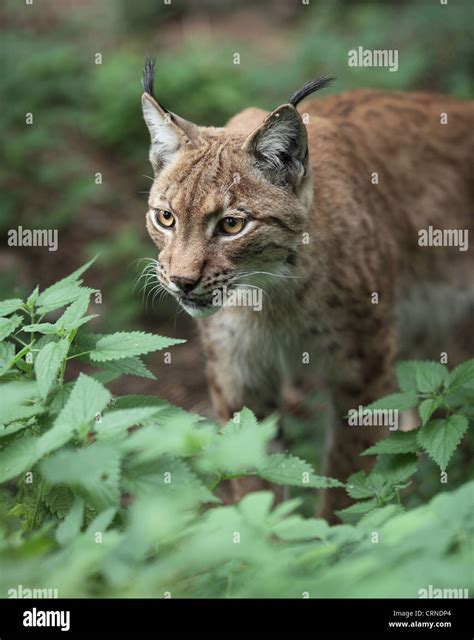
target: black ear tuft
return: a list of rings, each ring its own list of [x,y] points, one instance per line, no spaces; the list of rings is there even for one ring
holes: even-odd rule
[[[305,98],[312,93],[316,91],[324,88],[330,85],[336,78],[329,76],[326,75],[309,82],[294,93],[292,97],[290,98],[289,103],[296,107],[297,104]]]
[[[155,97],[153,91],[155,62],[154,59],[147,55],[145,62],[143,77],[142,83],[144,91],[153,97]]]

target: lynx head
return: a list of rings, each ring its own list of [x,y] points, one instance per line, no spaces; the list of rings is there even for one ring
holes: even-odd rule
[[[153,92],[153,62],[148,58],[144,76],[143,113],[151,138],[149,158],[154,170],[154,180],[150,193],[146,219],[148,232],[160,251],[156,271],[161,286],[175,297],[189,314],[196,317],[208,316],[220,309],[214,303],[216,290],[262,285],[264,279],[285,286],[285,279],[273,276],[286,274],[295,263],[311,197],[306,128],[295,105],[308,94],[327,85],[331,79],[325,77],[306,85],[285,104],[271,112],[257,128],[244,134],[230,129],[198,126],[165,109],[155,98]]]

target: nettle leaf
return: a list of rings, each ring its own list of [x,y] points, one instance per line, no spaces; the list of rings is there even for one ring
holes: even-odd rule
[[[31,419],[23,422],[18,421],[10,423],[9,426],[3,427],[0,424],[0,438],[6,437],[25,429],[29,428],[31,425]]]
[[[420,447],[417,441],[417,429],[407,432],[396,432],[385,438],[363,452],[361,455],[390,454],[413,453],[419,451]]]
[[[28,332],[42,333],[46,335],[56,334],[58,330],[55,324],[49,323],[34,323],[36,324],[25,325],[22,329],[23,331]]]
[[[418,409],[420,417],[422,421],[422,426],[426,425],[429,420],[434,412],[442,405],[443,401],[439,396],[434,398],[429,398],[420,403]]]
[[[450,391],[456,389],[465,385],[474,383],[474,358],[461,364],[452,371],[449,376],[445,383]]]
[[[113,521],[117,512],[117,507],[110,507],[97,515],[89,524],[86,530],[86,534],[94,535],[98,532],[104,533],[109,527]]]
[[[373,473],[366,475],[364,471],[359,471],[348,478],[346,486],[346,490],[349,496],[355,499],[371,498],[382,494],[385,484],[385,480],[381,474]]]
[[[83,497],[95,508],[99,511],[111,506],[118,506],[119,500],[120,453],[116,447],[105,445],[101,443],[95,443],[88,447],[78,450],[63,450],[44,460],[41,464],[41,471],[47,481],[52,484],[67,484]]]
[[[373,472],[383,476],[389,485],[393,486],[397,486],[407,482],[411,476],[413,476],[417,468],[417,456],[413,453],[407,453],[394,456],[383,454],[378,456]]]
[[[372,499],[368,500],[364,500],[344,509],[336,511],[336,515],[340,518],[342,522],[347,523],[352,523],[356,522],[360,519],[366,514],[375,510],[378,508],[378,503],[376,499]]]
[[[145,365],[139,357],[128,357],[117,360],[102,362],[99,363],[91,361],[92,366],[99,366],[105,370],[120,375],[130,375],[156,380],[155,376]]]
[[[72,542],[80,533],[84,518],[84,502],[81,497],[76,497],[71,507],[69,512],[64,519],[59,525],[56,530],[55,537],[57,542],[62,545]]]
[[[10,369],[12,361],[15,355],[15,345],[12,343],[7,341],[0,343],[0,376],[6,373]]]
[[[84,289],[73,303],[68,307],[60,318],[56,321],[56,326],[65,330],[71,330],[80,326],[81,326],[83,317],[89,307],[91,292]]]
[[[97,335],[95,345],[89,356],[93,360],[101,362],[109,360],[119,360],[128,357],[142,355],[157,350],[163,349],[173,345],[183,343],[183,340],[173,339],[138,331],[132,332],[120,332],[108,335]]]
[[[67,284],[62,288],[51,291],[46,296],[44,291],[39,297],[37,303],[39,313],[44,314],[63,307],[70,304],[78,299],[86,291],[92,294],[95,290],[82,287],[81,284],[73,282]]]
[[[141,424],[149,418],[162,411],[164,407],[143,407],[111,411],[102,416],[100,420],[95,422],[95,429],[98,440],[114,439],[118,436],[126,436],[128,428]]]
[[[38,458],[38,444],[39,438],[35,436],[27,436],[18,439],[0,451],[0,482],[4,482],[11,479],[32,468]]]
[[[38,396],[38,390],[36,382],[25,381],[25,382],[14,381],[9,383],[0,384],[0,424],[8,424],[14,421],[24,419],[40,413],[43,409],[42,408],[32,404],[33,400]]]
[[[205,456],[200,461],[200,466],[203,470],[219,472],[236,473],[254,469],[265,463],[266,455],[266,445],[274,437],[276,426],[274,421],[269,420],[259,424],[251,411],[245,408],[232,420],[228,422],[219,435],[214,439],[209,447],[205,452]]]
[[[189,504],[196,504],[200,502],[209,502],[218,503],[219,499],[215,497],[183,460],[163,455],[160,459],[156,460],[141,462],[134,458],[125,464],[122,486],[126,491],[135,496],[156,495],[158,490],[162,495],[166,494],[183,496]]]
[[[299,515],[294,515],[273,526],[271,531],[281,539],[287,541],[291,541],[317,539],[325,539],[329,531],[329,526],[325,519],[305,519]]]
[[[418,434],[418,441],[420,445],[444,472],[452,455],[456,449],[468,427],[468,419],[462,415],[456,414],[444,419],[439,419],[433,420],[420,430]]]
[[[265,528],[268,522],[272,505],[274,501],[274,495],[269,491],[255,491],[244,496],[237,505],[238,510],[246,521],[259,528]]]
[[[196,454],[206,447],[214,436],[214,430],[208,427],[198,427],[196,423],[202,419],[198,415],[188,414],[183,410],[172,407],[168,407],[153,418],[153,424],[149,424],[137,430],[121,443],[121,450],[128,452],[137,451],[137,460],[144,461],[156,459],[164,454],[187,457]]]
[[[67,339],[63,339],[58,342],[52,342],[43,347],[37,355],[34,364],[34,369],[40,393],[43,398],[46,398],[52,385],[56,378],[62,362],[66,358],[70,343]]]
[[[35,304],[38,298],[39,294],[39,286],[36,286],[36,287],[29,296],[26,301],[26,305],[29,307],[33,307]]]
[[[8,318],[0,317],[0,341],[4,340],[7,337],[13,333],[21,324],[22,320],[21,316],[17,315],[14,315]]]
[[[81,373],[72,390],[65,405],[56,419],[53,427],[41,437],[40,446],[44,454],[54,450],[65,444],[75,433],[91,426],[96,414],[102,412],[111,398],[111,393],[95,380]]]
[[[56,514],[59,518],[63,519],[71,508],[74,501],[74,495],[68,486],[59,486],[52,486],[48,487],[44,494],[43,499],[44,502],[52,514]]]
[[[402,392],[417,391],[416,370],[416,361],[400,361],[396,363],[396,374],[399,387]]]
[[[418,397],[416,391],[407,391],[407,392],[391,394],[384,397],[370,404],[366,408],[371,410],[378,409],[395,410],[404,411],[416,406],[418,403]]]
[[[321,488],[342,487],[345,485],[339,481],[334,479],[316,475],[310,464],[305,461],[293,456],[278,453],[267,457],[262,465],[257,468],[259,477],[278,484],[316,488]]]
[[[113,404],[114,409],[125,409],[151,407],[172,407],[173,405],[162,399],[155,396],[151,396],[136,394],[131,394],[115,398]],[[173,408],[177,409],[179,408],[175,407]]]
[[[426,362],[416,362],[416,375],[417,387],[420,392],[426,393],[430,393],[438,390],[449,375],[449,371],[445,365],[435,362],[428,361]]]
[[[8,315],[18,310],[23,305],[23,301],[20,299],[9,299],[0,302],[0,317]]]
[[[82,281],[81,278],[82,274],[92,265],[96,258],[93,258],[68,276],[58,281],[46,289],[36,297],[35,304],[40,307],[49,305],[53,299],[55,302],[60,296],[65,294],[69,289],[76,291],[80,286]],[[74,300],[69,300],[59,306],[64,306]],[[58,296],[58,291],[60,295]]]
[[[269,513],[267,520],[269,526],[275,525],[289,515],[299,507],[300,507],[303,502],[301,498],[293,498],[280,503]]]
[[[364,514],[359,521],[357,526],[365,531],[369,532],[376,531],[388,521],[395,516],[403,513],[403,507],[398,504],[391,504],[383,507],[372,509]]]

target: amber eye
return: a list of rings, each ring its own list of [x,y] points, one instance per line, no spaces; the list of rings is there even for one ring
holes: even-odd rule
[[[175,217],[170,211],[157,209],[153,211],[152,217],[155,223],[155,225],[159,225],[166,228],[172,228],[175,224]]]
[[[220,221],[219,225],[219,229],[222,233],[230,235],[234,235],[240,232],[244,228],[245,224],[245,219],[240,217],[228,216]]]

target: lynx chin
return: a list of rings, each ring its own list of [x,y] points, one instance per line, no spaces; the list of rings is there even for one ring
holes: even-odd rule
[[[324,76],[303,86],[286,102],[269,113],[252,106],[232,117],[224,127],[203,127],[186,120],[164,107],[154,95],[154,64],[148,58],[144,73],[143,114],[151,139],[149,158],[155,173],[146,216],[147,229],[159,252],[155,271],[160,284],[197,321],[206,355],[209,390],[218,419],[225,422],[246,405],[261,419],[280,407],[283,385],[297,387],[316,377],[324,381],[332,399],[334,421],[324,473],[344,481],[355,470],[370,468],[371,460],[359,454],[388,433],[388,429],[377,425],[349,426],[347,413],[394,391],[394,361],[401,357],[439,358],[440,337],[455,329],[472,302],[473,253],[447,245],[428,250],[419,246],[418,231],[425,228],[473,230],[474,212],[474,111],[473,104],[442,95],[419,92],[407,93],[360,89],[304,103],[304,123],[297,106],[309,95],[328,86],[333,78]],[[262,291],[262,307],[257,313],[250,305],[226,305],[216,293],[244,290]],[[344,489],[331,489],[322,496],[320,515],[334,521],[335,511],[351,504]],[[240,479],[232,484],[236,499],[249,489]],[[449,124],[440,124],[441,113],[449,113]],[[373,292],[378,292],[378,304],[372,304]]]

